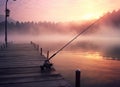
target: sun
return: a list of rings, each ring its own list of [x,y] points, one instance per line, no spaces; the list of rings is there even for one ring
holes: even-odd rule
[[[90,20],[97,19],[101,16],[100,15],[94,14],[88,13],[90,14],[86,14],[81,18],[84,20]]]

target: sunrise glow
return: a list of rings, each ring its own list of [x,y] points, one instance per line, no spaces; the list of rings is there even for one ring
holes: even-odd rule
[[[88,52],[90,53],[86,52],[84,55],[85,58],[96,59],[102,59],[100,53],[98,52],[90,52],[92,53]]]
[[[97,19],[102,15],[91,14],[87,14],[82,17],[83,20],[88,20]]]
[[[23,21],[37,21],[35,22],[42,21],[51,21],[58,22],[63,21],[61,22],[70,21],[74,21],[87,20],[96,19],[98,18],[109,11],[117,10],[119,9],[119,5],[120,1],[119,0],[115,1],[111,0],[103,0],[105,1],[97,0],[18,0],[15,2],[14,2],[11,0],[9,0],[9,4],[8,6],[11,11],[11,13],[10,17],[16,20]],[[1,14],[4,14],[4,10],[5,0],[1,0],[0,7]],[[114,5],[113,3],[114,1]]]

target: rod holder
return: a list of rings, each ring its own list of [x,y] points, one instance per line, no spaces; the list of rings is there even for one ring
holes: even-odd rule
[[[53,69],[52,65],[53,66],[52,62],[51,64],[48,60],[45,60],[44,64],[40,66],[41,71],[44,72],[52,71]]]

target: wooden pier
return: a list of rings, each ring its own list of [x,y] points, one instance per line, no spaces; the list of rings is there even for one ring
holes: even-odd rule
[[[40,67],[43,63],[46,58],[43,54],[42,56],[41,54],[33,45],[29,44],[8,44],[8,47],[6,48],[0,48],[0,87],[71,87],[71,85],[66,81],[65,80],[60,74],[55,71],[45,72],[41,72]]]

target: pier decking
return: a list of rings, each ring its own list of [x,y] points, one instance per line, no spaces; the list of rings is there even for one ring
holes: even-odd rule
[[[71,85],[67,83],[63,77],[58,73],[56,71],[46,72],[41,72],[40,67],[40,65],[42,65],[45,59],[45,56],[41,56],[39,52],[30,44],[10,44],[9,43],[8,48],[0,49],[0,87],[71,87]]]

